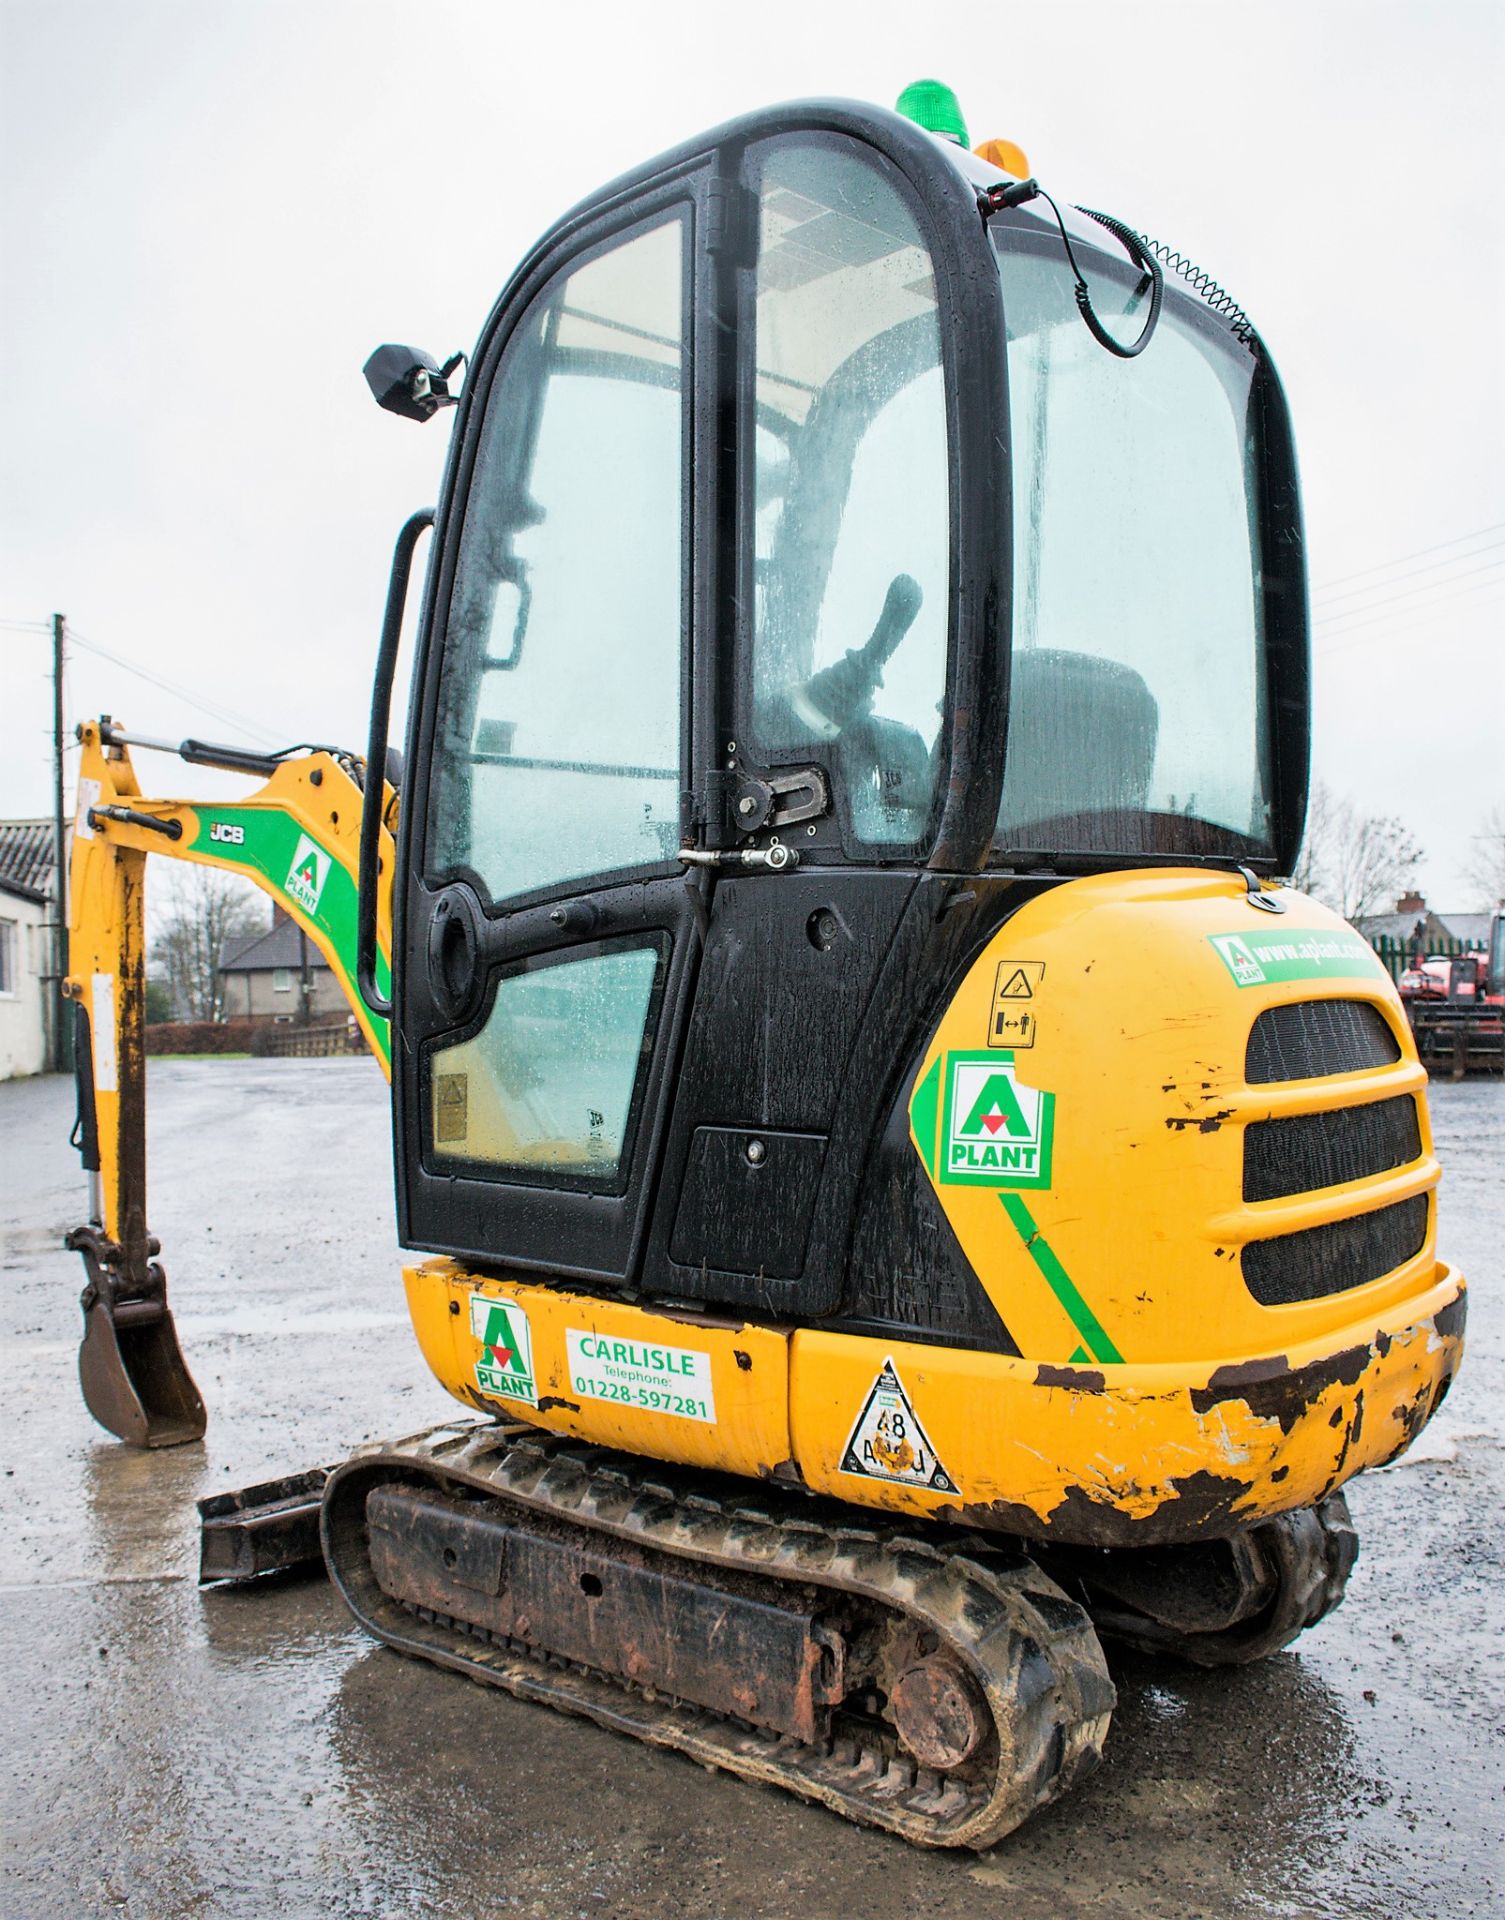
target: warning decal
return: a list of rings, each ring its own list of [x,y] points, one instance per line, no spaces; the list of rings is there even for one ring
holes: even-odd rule
[[[840,1463],[840,1472],[946,1492],[959,1491],[937,1458],[898,1377],[892,1359],[888,1357],[876,1379],[846,1445]]]
[[[1038,1014],[1034,1003],[1045,969],[1045,963],[1005,961],[999,964],[990,1012],[987,1040],[989,1046],[1022,1050],[1034,1046],[1038,1025]]]
[[[436,1076],[436,1114],[435,1137],[438,1143],[464,1142],[468,1136],[468,1075],[463,1073],[453,1074],[440,1074]]]

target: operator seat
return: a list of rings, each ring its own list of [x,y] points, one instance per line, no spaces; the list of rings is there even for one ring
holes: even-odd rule
[[[1053,822],[1084,822],[1094,815],[1142,814],[1146,810],[1158,742],[1159,706],[1141,675],[1129,666],[1103,657],[1064,649],[1036,648],[1015,652],[1012,669],[1007,759],[998,823],[998,839],[1009,846],[1039,844],[1030,829]]]

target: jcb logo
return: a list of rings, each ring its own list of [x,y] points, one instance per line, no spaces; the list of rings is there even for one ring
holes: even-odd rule
[[[245,831],[243,827],[233,823],[218,821],[211,825],[209,838],[213,841],[233,845],[243,845],[245,840]]]

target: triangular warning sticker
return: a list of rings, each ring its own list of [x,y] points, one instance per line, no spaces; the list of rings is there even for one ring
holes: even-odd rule
[[[956,1486],[940,1463],[896,1372],[891,1358],[886,1358],[843,1450],[840,1472],[946,1492],[957,1492]]]
[[[997,988],[996,999],[1032,999],[1033,992],[1029,981],[1022,968],[1016,967],[1007,982]]]

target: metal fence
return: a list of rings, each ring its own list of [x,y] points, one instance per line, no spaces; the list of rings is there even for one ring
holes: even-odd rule
[[[302,1027],[291,1023],[259,1028],[252,1043],[252,1051],[262,1057],[317,1057],[364,1054],[367,1050],[364,1038],[354,1021],[322,1026]]]
[[[1485,952],[1482,946],[1449,939],[1419,940],[1415,938],[1404,939],[1381,935],[1373,938],[1369,943],[1396,982],[1404,971],[1417,965],[1423,960],[1433,958],[1454,959]]]

